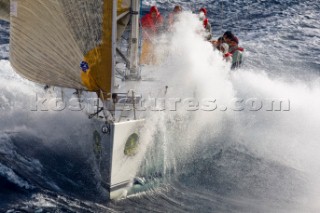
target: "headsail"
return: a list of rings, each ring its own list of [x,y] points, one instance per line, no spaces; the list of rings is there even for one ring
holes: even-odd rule
[[[94,143],[100,146],[98,151],[99,161],[103,159],[99,164],[102,183],[109,189],[110,199],[117,199],[126,195],[128,189],[131,185],[141,162],[145,149],[140,148],[142,129],[145,123],[144,119],[137,119],[135,106],[137,97],[129,84],[112,91],[113,77],[115,71],[116,53],[120,55],[118,62],[122,66],[121,58],[126,66],[122,73],[126,79],[139,80],[139,22],[140,0],[11,0],[11,7],[10,58],[11,64],[18,73],[33,81],[43,84],[108,93],[113,92],[122,94],[119,89],[132,92],[131,102],[127,94],[125,105],[132,105],[133,118],[127,115],[124,122],[122,113],[118,115],[119,119],[115,119],[115,115],[109,116],[110,111],[115,110],[121,102],[117,103],[117,97],[112,100],[104,100],[104,107],[96,112],[97,118],[89,117],[94,119],[93,126]],[[123,45],[122,49],[115,47],[125,31],[129,33],[129,39],[125,39],[129,45]],[[127,47],[127,55],[120,52]],[[98,116],[101,111],[105,113],[105,117]],[[126,106],[120,106],[122,110]]]
[[[15,70],[20,74],[33,81],[40,83],[49,85],[94,91],[102,91],[107,93],[111,91],[112,75],[112,71],[114,64],[116,37],[120,36],[129,20],[128,16],[131,0],[45,0],[11,0],[11,13],[10,60]],[[117,20],[117,16],[124,14]]]

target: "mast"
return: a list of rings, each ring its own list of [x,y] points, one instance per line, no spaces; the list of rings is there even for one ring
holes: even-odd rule
[[[130,73],[129,75],[131,79],[138,79],[140,78],[139,55],[139,33],[140,35],[139,26],[139,22],[140,4],[140,0],[131,0],[131,6],[132,4],[131,11],[131,26],[130,45],[130,57],[129,55],[130,63]]]
[[[115,73],[116,61],[116,57],[117,39],[117,10],[118,4],[117,6],[118,0],[113,0],[113,8],[112,17],[113,15],[112,24],[112,70],[111,91],[110,91],[112,95],[113,89],[115,86]],[[110,1],[108,0],[107,0],[105,1]]]

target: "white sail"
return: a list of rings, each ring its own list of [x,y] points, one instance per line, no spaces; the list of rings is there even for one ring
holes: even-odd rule
[[[130,17],[128,12],[131,5],[129,0],[56,0],[11,0],[11,21],[10,60],[15,70],[20,74],[33,81],[44,84],[93,91],[102,91],[107,93],[111,91],[112,71],[114,64],[115,50],[115,36],[119,37],[128,23]],[[118,20],[118,14],[122,16]]]

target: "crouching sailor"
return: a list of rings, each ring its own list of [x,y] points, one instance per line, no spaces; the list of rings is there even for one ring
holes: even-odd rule
[[[176,22],[179,15],[179,13],[180,15],[182,11],[182,7],[180,5],[176,5],[173,10],[168,16],[167,24],[168,30],[171,30],[172,27],[175,22]]]
[[[236,69],[240,67],[242,65],[243,57],[244,48],[238,46],[238,44],[239,42],[237,37],[234,37],[231,41],[229,45],[230,46],[229,51],[230,54],[232,54],[232,62],[231,69]]]
[[[223,36],[224,40],[229,46],[229,53],[232,54],[232,62],[231,69],[236,69],[240,67],[242,63],[243,60],[243,56],[244,48],[238,46],[239,42],[238,38],[229,31],[227,31]]]
[[[203,26],[205,30],[206,33],[204,37],[205,37],[206,40],[210,41],[212,37],[212,28],[210,23],[207,17],[207,10],[205,8],[201,8],[199,12],[200,12],[199,15],[200,20],[203,22]]]

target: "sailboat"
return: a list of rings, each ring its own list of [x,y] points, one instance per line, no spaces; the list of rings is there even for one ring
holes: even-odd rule
[[[117,199],[125,197],[128,189],[131,186],[144,155],[141,146],[141,133],[145,125],[145,120],[137,117],[136,108],[140,97],[134,89],[134,85],[138,83],[141,78],[139,63],[139,42],[140,32],[139,28],[140,0],[28,0],[0,0],[1,9],[0,18],[8,20],[8,9],[10,4],[10,61],[13,68],[17,73],[27,79],[40,84],[63,88],[70,88],[82,92],[96,93],[104,107],[97,107],[97,112],[89,116],[95,125],[94,129],[86,131],[91,135],[101,161],[100,172],[105,186],[109,191],[110,199]],[[126,33],[129,37],[128,48],[125,53],[118,44]],[[118,112],[116,108],[125,106],[132,108],[124,118],[122,111]],[[119,59],[122,59],[123,68],[119,68]],[[120,83],[115,80],[117,75],[121,79]],[[123,102],[117,103],[115,96]]]

